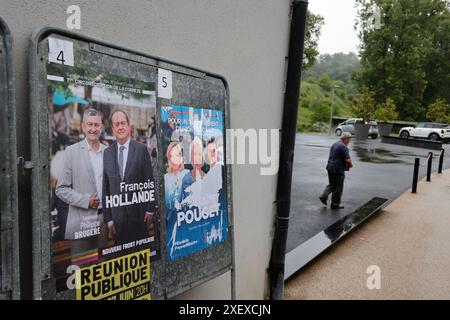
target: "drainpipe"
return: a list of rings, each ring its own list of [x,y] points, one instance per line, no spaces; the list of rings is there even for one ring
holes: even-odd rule
[[[303,56],[306,17],[308,2],[307,0],[294,0],[292,3],[292,16],[290,30],[289,51],[285,95],[284,99],[283,116],[281,138],[280,161],[277,186],[275,228],[269,272],[270,276],[271,286],[270,299],[277,300],[282,300],[284,292],[284,272],[288,225],[290,210],[290,200],[294,153],[297,123],[298,104],[300,91],[301,71]]]

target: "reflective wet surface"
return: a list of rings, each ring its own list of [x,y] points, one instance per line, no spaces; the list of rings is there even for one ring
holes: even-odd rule
[[[377,163],[408,163],[404,161],[399,159],[399,155],[395,154],[388,150],[380,148],[378,149],[372,149],[369,147],[354,146],[353,149],[356,153],[360,161],[364,162]]]
[[[416,157],[421,158],[420,177],[424,177],[426,173],[426,159],[430,151],[434,153],[433,172],[437,172],[439,151],[382,143],[380,139],[360,141],[353,140],[349,147],[354,166],[346,176],[342,201],[345,209],[333,210],[324,206],[318,198],[328,182],[327,173],[325,169],[328,158],[329,148],[338,138],[334,136],[307,134],[297,134],[292,187],[291,206],[287,248],[288,253],[315,236],[329,238],[326,234],[318,236],[321,232],[360,207],[374,197],[393,199],[411,187],[414,161]],[[444,144],[446,155],[443,168],[450,168],[450,145]],[[330,237],[338,231],[329,231]]]

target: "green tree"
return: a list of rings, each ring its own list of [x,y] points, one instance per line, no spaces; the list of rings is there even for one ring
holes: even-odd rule
[[[438,15],[435,19],[434,31],[431,36],[431,47],[427,57],[424,69],[427,75],[427,85],[424,92],[424,104],[428,105],[440,97],[444,98],[448,101],[450,101],[450,15],[447,9],[447,13]]]
[[[396,110],[397,108],[393,99],[389,98],[387,98],[385,102],[381,104],[376,105],[374,115],[377,120],[382,122],[385,121],[394,121],[398,119],[399,114]]]
[[[320,36],[321,28],[324,23],[324,18],[317,14],[317,15],[312,13],[308,10],[307,14],[306,23],[305,33],[304,48],[304,52],[302,70],[305,70],[314,65],[316,61],[319,54],[318,47],[318,41]]]
[[[324,75],[320,77],[319,82],[318,82],[320,87],[325,91],[330,92],[332,89],[333,84],[331,79],[330,79],[328,75]]]
[[[447,102],[446,100],[439,98],[433,103],[428,106],[427,117],[427,119],[434,122],[443,123],[450,123],[450,106]]]
[[[313,113],[311,117],[312,122],[328,122],[330,118],[330,107],[328,103],[324,101],[321,101],[314,104],[311,109],[312,109]]]
[[[352,106],[351,110],[354,117],[361,118],[364,120],[369,120],[373,118],[374,114],[375,106],[374,93],[370,91],[368,87],[364,85],[356,101]]]
[[[389,97],[393,99],[398,108],[399,116],[401,120],[421,120],[425,118],[427,101],[433,101],[438,96],[446,97],[449,93],[449,34],[450,12],[447,0],[357,0],[358,8],[358,20],[356,25],[358,29],[361,42],[360,52],[361,60],[361,70],[358,74],[357,79],[360,85],[367,85],[374,94],[374,98],[377,103],[382,103]]]

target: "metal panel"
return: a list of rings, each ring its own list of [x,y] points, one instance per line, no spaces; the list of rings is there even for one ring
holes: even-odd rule
[[[160,118],[161,105],[178,105],[223,111],[224,119],[223,129],[229,128],[229,96],[227,82],[220,76],[176,63],[61,30],[46,28],[35,33],[32,38],[32,46],[30,54],[30,100],[32,143],[32,160],[35,166],[32,176],[33,220],[33,293],[34,299],[75,299],[75,290],[66,290],[59,292],[56,288],[57,282],[54,276],[55,269],[52,263],[52,230],[50,210],[51,187],[50,176],[50,166],[51,146],[48,139],[52,133],[49,123],[49,95],[47,75],[53,70],[51,75],[64,77],[68,72],[79,73],[73,70],[90,70],[96,75],[111,75],[157,85],[158,79],[158,67],[173,71],[173,98],[169,100],[156,98],[156,119]],[[231,189],[231,165],[225,165],[225,188],[228,208],[228,236],[226,240],[213,247],[191,254],[173,262],[167,258],[165,215],[164,208],[164,179],[162,135],[160,121],[156,121],[156,130],[158,157],[158,177],[160,194],[159,201],[160,215],[160,258],[152,261],[150,265],[151,273],[151,291],[153,299],[167,299],[231,270],[231,279],[232,297],[234,298],[234,282],[233,225]],[[49,38],[70,41],[73,45],[75,66],[57,66],[53,63],[49,63]]]
[[[441,150],[442,148],[442,142],[440,141],[433,141],[429,140],[421,139],[410,138],[406,139],[398,137],[388,136],[382,136],[382,142],[385,143],[401,145],[421,148],[437,150]]]
[[[12,38],[9,30],[4,20],[0,17],[0,150],[0,162],[1,166],[0,173],[0,244],[1,251],[0,260],[0,299],[17,299],[20,297],[19,279],[19,272],[17,200],[17,170],[15,130],[15,99],[13,65],[12,56]]]
[[[286,280],[309,263],[334,244],[352,231],[368,219],[386,207],[390,201],[384,198],[374,197],[358,209],[337,221],[291,251],[286,256],[286,271],[283,279]]]

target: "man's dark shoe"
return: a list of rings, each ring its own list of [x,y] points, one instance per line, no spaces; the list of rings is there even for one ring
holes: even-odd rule
[[[327,206],[327,199],[325,199],[321,197],[319,197],[320,201],[326,206]]]
[[[340,205],[331,205],[331,209],[344,209],[344,206]]]

